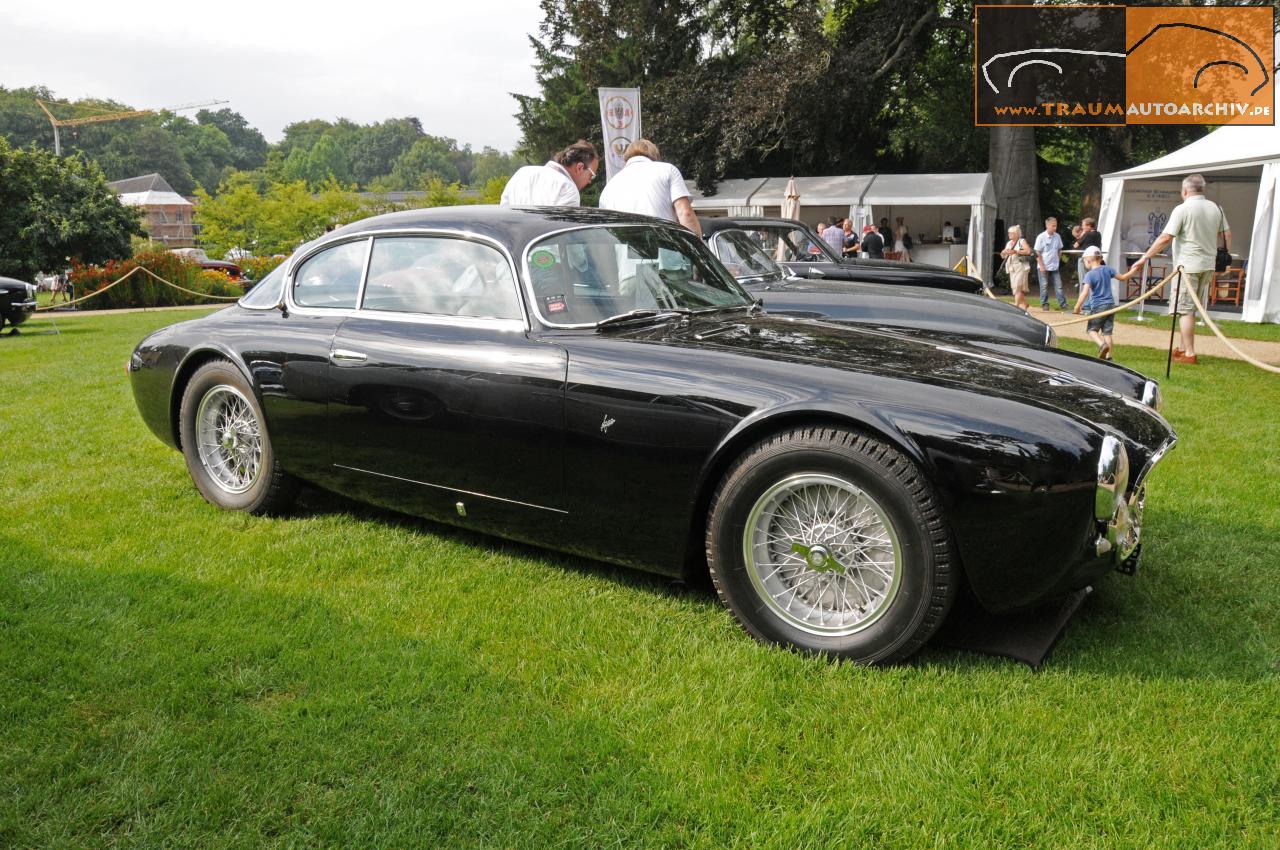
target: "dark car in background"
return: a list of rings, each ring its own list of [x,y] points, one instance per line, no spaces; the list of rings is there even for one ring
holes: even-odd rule
[[[722,233],[730,231],[746,233],[766,252],[792,275],[821,280],[887,283],[967,293],[981,293],[984,285],[978,279],[945,267],[918,263],[843,256],[837,253],[808,225],[792,219],[756,217],[718,217],[700,219],[704,236],[718,257],[722,252],[718,245]]]
[[[1117,568],[1131,572],[1138,559],[1146,478],[1176,437],[1159,413],[1154,381],[1147,405],[1020,354],[917,333],[773,315],[763,310],[688,230],[656,219],[578,208],[456,207],[393,213],[349,224],[304,247],[233,307],[155,332],[138,343],[127,365],[140,416],[159,439],[182,452],[196,487],[207,500],[226,509],[263,513],[287,510],[302,481],[413,515],[677,577],[709,570],[719,596],[751,635],[762,640],[866,663],[899,661],[921,647],[941,624],[963,583],[990,611],[1012,611],[1076,591]]]
[[[11,328],[10,333],[16,333],[18,325],[22,324],[35,312],[37,304],[37,287],[33,284],[7,277],[0,277],[0,330],[7,325]]]

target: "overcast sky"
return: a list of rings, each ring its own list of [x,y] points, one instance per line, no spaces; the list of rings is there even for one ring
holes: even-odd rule
[[[79,0],[0,0],[0,85],[10,88],[44,84],[61,98],[108,97],[142,109],[222,98],[274,143],[288,123],[304,119],[345,117],[362,124],[391,117],[417,116],[428,133],[452,137],[478,150],[486,145],[510,151],[520,139],[511,92],[536,94],[528,34],[535,33],[542,18],[537,0],[491,0],[463,3],[423,0],[412,4],[379,0],[351,3],[278,4],[270,1],[223,0],[217,3]]]

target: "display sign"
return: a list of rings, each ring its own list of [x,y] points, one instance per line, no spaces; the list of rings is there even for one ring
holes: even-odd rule
[[[641,123],[640,90],[635,88],[599,88],[598,92],[605,150],[602,154],[606,167],[606,180],[611,179],[624,165],[623,154],[631,142],[641,137]]]

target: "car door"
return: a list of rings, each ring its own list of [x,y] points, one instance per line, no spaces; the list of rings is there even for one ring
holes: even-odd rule
[[[287,282],[283,312],[270,307],[260,310],[253,321],[238,326],[243,338],[237,344],[261,399],[276,454],[289,472],[324,485],[332,479],[332,462],[327,435],[327,417],[329,357],[333,336],[344,319],[354,311],[371,241],[366,236],[331,244],[301,258]]]
[[[558,346],[530,338],[510,258],[496,243],[448,234],[380,236],[374,239],[361,305],[337,330],[330,353],[329,425],[336,469],[359,496],[404,511],[528,539],[543,539],[564,513],[562,454],[566,353]]]

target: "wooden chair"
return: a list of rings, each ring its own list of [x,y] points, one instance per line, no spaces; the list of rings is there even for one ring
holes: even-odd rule
[[[1225,271],[1215,274],[1214,280],[1209,292],[1208,306],[1221,303],[1240,306],[1243,299],[1244,272],[1243,268],[1230,268]]]

